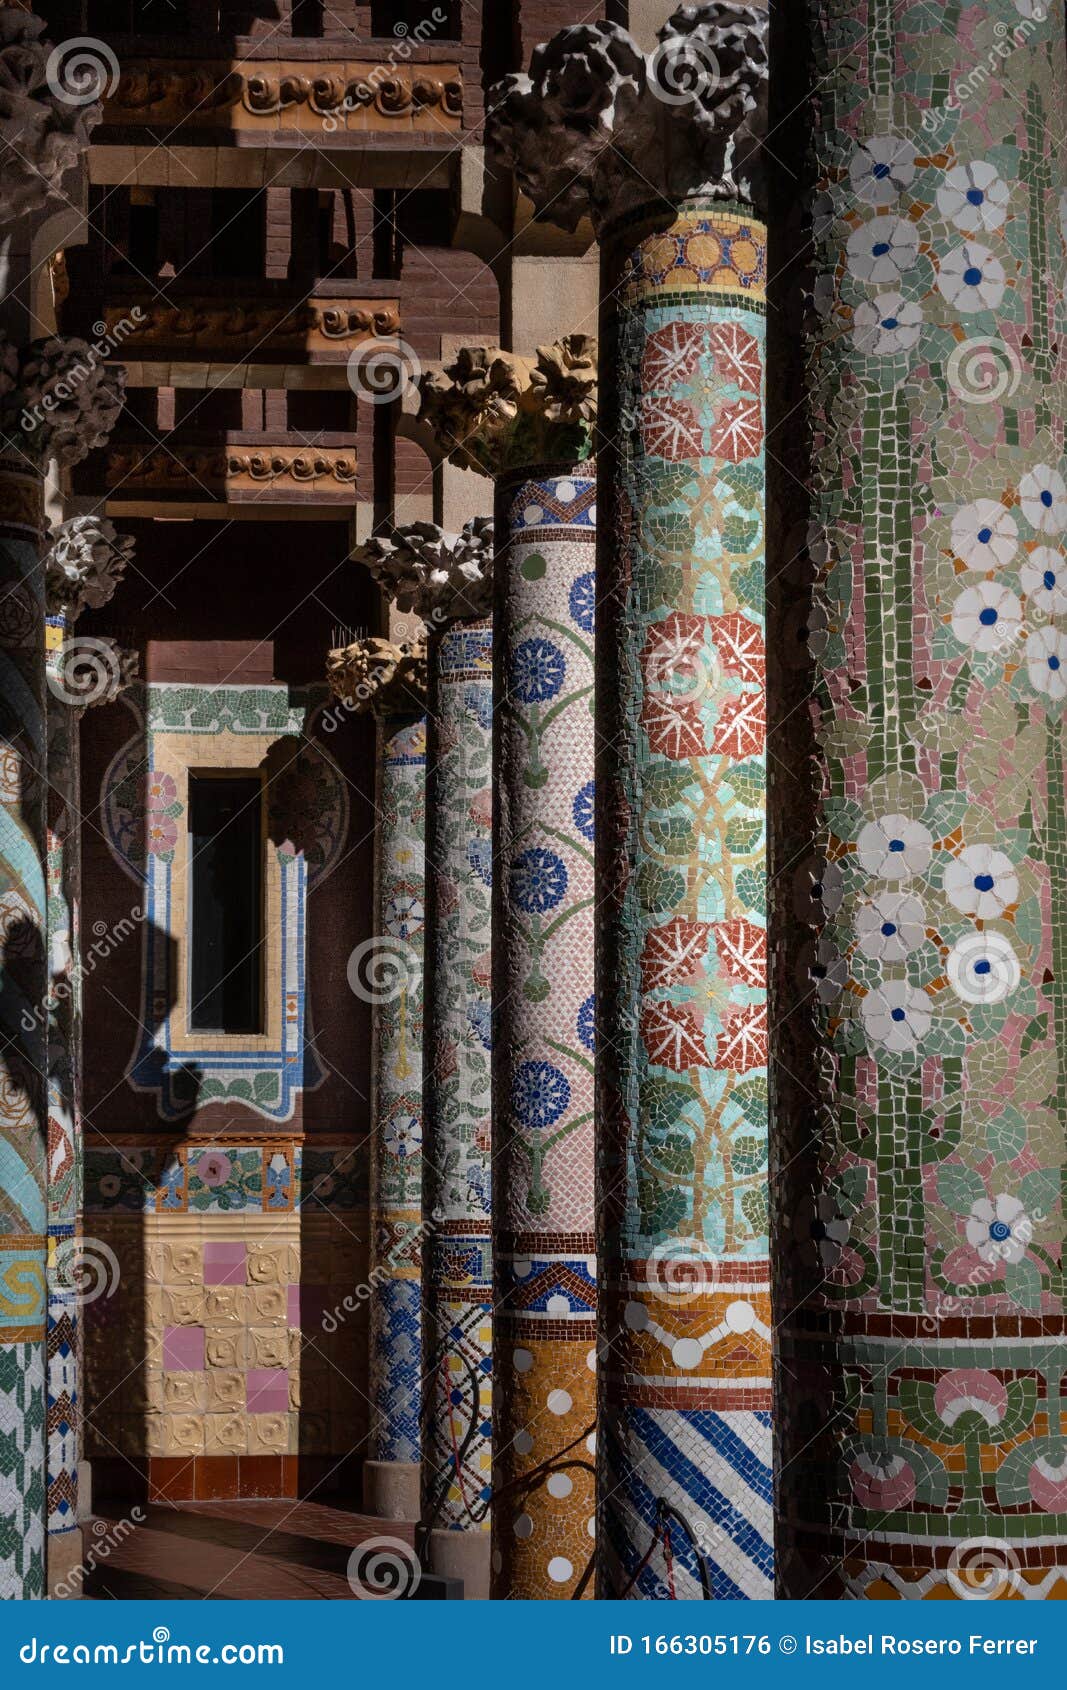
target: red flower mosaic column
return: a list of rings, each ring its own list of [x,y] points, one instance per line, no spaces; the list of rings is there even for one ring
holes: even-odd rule
[[[600,22],[565,30],[535,52],[530,71],[494,89],[486,143],[544,216],[571,228],[589,214],[603,244],[603,362],[611,373],[597,473],[607,510],[601,528],[602,625],[598,653],[598,884],[606,901],[598,922],[599,1251],[601,1272],[598,1594],[610,1598],[770,1597],[772,1590],[766,955],[763,394],[766,231],[757,216],[767,76],[767,14],[761,7],[708,4],[680,6],[647,56],[623,29]]]
[[[641,214],[605,237],[612,322],[604,331],[618,370],[619,418],[605,417],[605,435],[618,441],[600,460],[613,547],[605,547],[600,664],[600,882],[609,893],[600,951],[602,1275],[600,1590],[604,1596],[766,1598],[773,1594],[769,1259],[767,1228],[767,1093],[763,402],[766,233],[748,207],[693,198],[671,215]]]

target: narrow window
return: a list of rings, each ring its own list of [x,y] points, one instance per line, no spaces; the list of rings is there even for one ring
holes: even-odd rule
[[[258,776],[190,775],[189,788],[192,859],[191,994],[190,1028],[197,1030],[228,1033],[253,1033],[262,1030],[262,788]]]

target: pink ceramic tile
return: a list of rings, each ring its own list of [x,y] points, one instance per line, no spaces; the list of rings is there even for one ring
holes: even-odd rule
[[[180,1371],[203,1371],[205,1363],[205,1334],[203,1326],[168,1326],[164,1328],[163,1353],[163,1365],[165,1370]]]
[[[289,1383],[287,1369],[252,1369],[247,1372],[247,1407],[250,1412],[273,1412],[286,1411],[289,1406]]]
[[[205,1241],[203,1247],[204,1285],[244,1285],[246,1281],[246,1246],[243,1242]]]

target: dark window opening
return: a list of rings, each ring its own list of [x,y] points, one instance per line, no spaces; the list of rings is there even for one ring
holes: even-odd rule
[[[291,15],[291,30],[294,37],[317,38],[324,34],[324,17],[325,7],[322,0],[293,0]]]
[[[428,45],[443,39],[450,40],[459,39],[458,18],[459,7],[458,0],[372,0],[371,13],[372,37],[387,38],[399,34],[405,36],[418,31],[414,38],[417,42]]]
[[[257,278],[262,274],[265,258],[265,195],[257,190],[218,189],[211,192],[211,234],[207,252],[199,254],[191,261],[199,267],[206,260],[210,275],[219,279]]]
[[[188,0],[89,0],[86,23],[89,29],[98,33],[132,33],[160,36],[175,36],[189,34],[190,21]]]
[[[206,774],[189,776],[190,835],[192,854],[191,987],[190,1029],[226,1033],[254,1033],[262,1030],[262,958],[263,936],[262,881],[262,788],[258,776],[220,776]]]

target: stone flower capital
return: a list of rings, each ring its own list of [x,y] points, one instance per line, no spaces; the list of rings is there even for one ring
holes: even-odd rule
[[[766,130],[768,17],[765,7],[708,1],[680,6],[658,33],[658,48],[646,56],[623,27],[608,22],[567,27],[532,53],[529,75],[512,74],[492,91],[486,137],[490,158],[509,169],[543,218],[573,231],[583,216],[590,216],[598,235],[611,222],[638,208],[697,195],[740,200],[761,210],[764,197],[762,142]]]
[[[73,621],[85,608],[99,609],[112,598],[133,556],[136,543],[131,536],[119,534],[110,518],[91,514],[75,517],[63,523],[55,532],[45,560],[47,601],[50,612],[65,611],[68,621]]]
[[[0,410],[5,428],[18,440],[23,451],[42,464],[54,457],[63,469],[81,462],[93,450],[106,443],[124,405],[126,384],[125,369],[102,362],[94,348],[77,337],[49,336],[17,349],[0,334]]]
[[[597,411],[597,341],[588,335],[571,335],[537,349],[533,357],[492,347],[465,347],[442,372],[426,372],[420,384],[420,420],[430,428],[441,451],[460,466],[494,476],[509,470],[550,463],[574,464],[590,456]]]
[[[342,704],[358,713],[371,711],[379,715],[422,712],[426,709],[427,669],[425,641],[395,644],[383,638],[369,637],[330,651],[327,658],[326,675],[331,692]]]
[[[380,586],[402,612],[413,611],[435,629],[454,621],[475,619],[489,615],[492,601],[493,519],[480,516],[469,521],[460,533],[448,533],[433,522],[419,522],[394,530],[392,537],[373,537],[354,551],[353,560],[365,564]]]
[[[0,223],[7,227],[20,218],[42,211],[51,201],[62,199],[61,181],[88,151],[90,132],[100,121],[104,111],[100,101],[91,98],[96,84],[81,81],[90,68],[100,84],[109,67],[102,56],[89,65],[85,54],[66,66],[48,42],[40,40],[46,23],[27,10],[9,4],[0,9]]]

